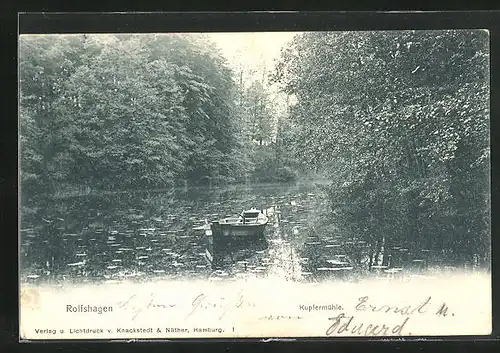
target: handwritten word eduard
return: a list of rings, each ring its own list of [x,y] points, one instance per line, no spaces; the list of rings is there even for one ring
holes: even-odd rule
[[[393,335],[402,336],[402,331],[409,319],[407,316],[402,323],[395,325],[377,324],[361,322],[357,323],[354,321],[355,317],[353,316],[348,317],[343,312],[336,317],[328,319],[335,321],[327,330],[325,335],[329,336],[334,333],[339,334],[347,333],[348,334],[363,336],[388,336],[392,333]]]

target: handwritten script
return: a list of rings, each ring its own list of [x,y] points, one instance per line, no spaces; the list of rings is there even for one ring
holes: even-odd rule
[[[156,297],[155,293],[150,293],[148,296],[144,297],[134,294],[124,301],[118,303],[118,308],[126,311],[130,311],[132,315],[132,320],[135,320],[139,315],[145,311],[150,310],[167,309],[175,307],[178,304],[161,301],[161,303]]]
[[[410,324],[414,317],[427,317],[432,316],[441,318],[455,316],[446,303],[435,300],[429,296],[413,303],[398,305],[374,299],[369,296],[361,296],[352,304],[348,306],[343,305],[340,310],[332,317],[328,317],[328,326],[325,332],[326,336],[346,335],[351,336],[411,336]],[[182,302],[178,303],[151,292],[142,296],[135,294],[118,303],[117,307],[130,313],[132,321],[142,314],[147,311],[161,311],[160,315],[174,314],[173,310],[183,315],[184,320],[197,319],[201,316],[213,320],[223,320],[230,312],[240,311],[237,315],[245,315],[245,320],[252,319],[248,316],[255,315],[254,319],[260,321],[297,321],[307,322],[307,315],[303,313],[299,316],[294,313],[283,313],[279,314],[258,312],[256,302],[242,291],[228,295],[200,293],[192,297],[186,297]]]
[[[249,308],[255,308],[256,305],[254,301],[245,298],[243,291],[239,291],[236,296],[229,296],[211,295],[200,293],[190,300],[188,296],[185,302],[180,303],[169,300],[152,292],[146,295],[140,295],[134,294],[124,300],[117,303],[117,307],[122,310],[129,312],[132,320],[136,320],[138,316],[148,311],[164,311],[167,309],[179,309],[183,310],[188,307],[186,319],[201,313],[207,313],[211,316],[220,320],[226,316],[230,312],[234,310]]]
[[[416,304],[399,306],[385,303],[379,304],[372,301],[369,296],[363,296],[358,298],[356,305],[353,309],[357,313],[378,313],[382,314],[382,318],[379,323],[367,322],[359,318],[362,314],[349,315],[343,312],[334,317],[330,317],[328,321],[333,321],[326,331],[326,336],[335,335],[374,336],[401,336],[412,335],[407,329],[410,318],[416,316],[433,315],[445,318],[448,314],[448,308],[446,303],[441,303],[436,307],[433,308],[432,298],[430,296]],[[387,315],[395,315],[403,317],[396,324],[391,320],[392,324],[384,323],[383,317]],[[452,312],[450,316],[455,316]]]
[[[220,321],[224,317],[230,312],[236,309],[255,308],[256,305],[254,301],[248,300],[243,296],[243,291],[240,291],[235,297],[215,296],[210,296],[202,293],[196,296],[192,302],[191,309],[187,317],[193,316],[192,315],[201,311],[215,311],[214,313]]]

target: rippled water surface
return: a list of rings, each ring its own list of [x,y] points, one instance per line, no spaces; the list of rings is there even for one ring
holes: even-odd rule
[[[227,279],[249,276],[278,276],[296,280],[319,280],[325,277],[358,278],[367,260],[368,246],[363,240],[349,239],[329,221],[324,198],[314,183],[293,185],[258,185],[213,189],[202,188],[174,192],[136,192],[56,199],[35,205],[27,204],[23,208],[21,220],[21,280],[30,282],[71,280],[82,281],[133,279],[140,280],[156,277]],[[206,237],[202,227],[205,222],[235,214],[252,207],[268,211],[270,221],[265,230],[265,246],[238,249],[217,268],[212,267],[206,256]],[[410,262],[418,266],[422,260],[414,257]],[[404,255],[404,246],[394,250]]]

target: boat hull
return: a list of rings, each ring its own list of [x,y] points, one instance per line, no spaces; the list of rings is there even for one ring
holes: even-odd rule
[[[257,251],[267,249],[268,244],[262,230],[249,236],[222,236],[216,232],[206,236],[206,245],[205,256],[213,268],[218,269],[223,268],[229,264],[234,263],[234,261],[245,260]]]
[[[213,235],[223,238],[252,238],[264,235],[263,234],[267,223],[246,225],[244,224],[227,224],[213,223],[211,227]]]

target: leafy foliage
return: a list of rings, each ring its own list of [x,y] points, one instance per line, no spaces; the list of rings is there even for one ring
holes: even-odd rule
[[[352,231],[373,243],[391,245],[410,242],[414,245],[414,255],[418,257],[417,249],[433,247],[452,250],[450,257],[457,259],[480,253],[485,264],[489,260],[489,179],[488,33],[484,31],[451,30],[438,31],[351,32],[309,33],[297,35],[291,45],[283,50],[274,78],[297,102],[291,110],[295,156],[311,168],[327,168],[332,183],[328,190],[337,221],[357,225]]]
[[[107,189],[164,187],[186,182],[190,183],[235,181],[242,176],[242,167],[238,160],[242,148],[236,132],[241,129],[234,101],[236,92],[231,71],[214,45],[201,35],[154,35],[22,36],[20,41],[22,186],[33,191],[50,191],[64,184],[88,185]]]

